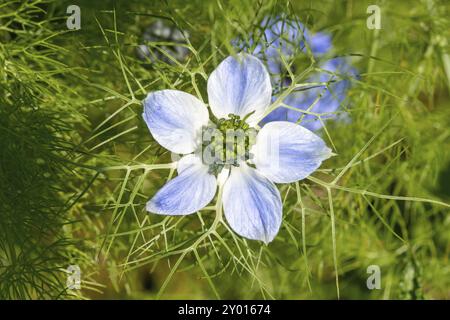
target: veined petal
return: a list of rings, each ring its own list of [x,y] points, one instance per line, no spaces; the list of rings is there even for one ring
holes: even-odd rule
[[[254,111],[254,113],[246,120],[250,124],[254,124],[264,113],[271,101],[272,88],[269,74],[265,67],[259,59],[249,54],[241,53],[235,57],[230,56],[220,63],[218,67],[213,71],[208,80],[207,88],[210,107],[215,116],[219,118],[228,118],[228,114],[234,114],[243,117]]]
[[[224,186],[223,195],[223,204],[225,216],[231,228],[238,234],[246,238],[256,240],[260,240],[268,243],[272,241],[278,232],[282,221],[282,206],[280,194],[278,190],[274,184],[255,170],[244,163],[237,167],[232,167],[230,175]]]
[[[172,152],[186,154],[194,151],[201,140],[200,138],[202,126],[207,125],[209,117],[206,106],[197,98],[187,93],[176,90],[163,90],[149,93],[144,102],[144,110],[143,117],[154,139],[161,145]]]
[[[147,211],[158,214],[171,215],[185,215],[193,213],[205,207],[213,198],[216,192],[217,184],[215,176],[208,173],[208,166],[204,165],[199,157],[191,154],[183,157],[178,164],[178,176],[166,183],[146,205]]]
[[[254,156],[253,161],[258,171],[275,183],[289,183],[303,179],[308,176],[318,168],[324,160],[330,157],[332,153],[321,138],[307,129],[299,125],[285,121],[275,121],[266,124],[259,132],[256,138],[256,142],[250,151]]]

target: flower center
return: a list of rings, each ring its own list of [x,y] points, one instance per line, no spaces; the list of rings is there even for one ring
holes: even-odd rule
[[[241,119],[238,115],[230,114],[228,119],[220,118],[216,124],[212,124],[203,128],[202,137],[202,155],[203,163],[209,166],[209,173],[213,174],[217,174],[227,165],[239,166],[240,161],[246,161],[251,158],[250,149],[255,142],[256,134],[256,129],[250,127],[245,121],[250,114]]]

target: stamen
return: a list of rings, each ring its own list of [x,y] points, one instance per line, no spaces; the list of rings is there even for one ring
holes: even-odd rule
[[[226,165],[239,166],[240,161],[246,161],[252,157],[249,151],[255,141],[256,133],[256,129],[250,127],[245,121],[253,112],[248,114],[242,119],[238,115],[230,114],[228,119],[222,118],[217,121],[217,125],[213,124],[204,128],[202,138],[202,153],[203,162],[209,166],[209,173],[214,174],[218,174]]]

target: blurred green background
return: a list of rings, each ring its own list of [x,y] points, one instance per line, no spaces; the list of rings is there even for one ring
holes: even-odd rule
[[[449,7],[447,1],[223,1],[14,1],[0,0],[0,299],[156,299],[220,299],[446,299],[450,298],[449,234],[450,170],[450,104]],[[346,101],[351,122],[327,122],[327,133],[321,133],[337,154],[312,175],[316,181],[304,180],[297,184],[279,186],[284,201],[283,224],[278,236],[269,246],[239,238],[223,224],[209,233],[215,211],[204,210],[192,216],[170,218],[146,214],[144,204],[174,172],[154,169],[148,165],[171,162],[169,154],[152,139],[141,117],[143,97],[150,91],[171,87],[206,97],[206,77],[231,50],[230,41],[238,37],[246,38],[267,14],[297,16],[312,32],[323,31],[332,35],[335,56],[350,56],[360,75],[348,93]],[[182,63],[142,60],[136,55],[136,47],[143,43],[143,30],[158,19],[189,33],[188,58]],[[81,8],[81,30],[66,29],[66,8],[73,3]],[[375,4],[381,8],[381,30],[371,30],[366,27],[367,6]],[[81,290],[68,290],[66,267],[77,264],[81,270]],[[369,265],[381,267],[381,290],[369,290],[366,285]],[[326,187],[352,159],[356,160],[339,181],[337,188]],[[146,42],[150,48],[159,43]]]

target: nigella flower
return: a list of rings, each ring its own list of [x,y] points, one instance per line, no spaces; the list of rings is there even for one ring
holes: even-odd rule
[[[250,37],[248,45],[243,44],[236,40],[232,42],[238,49],[242,49],[264,60],[272,76],[272,82],[278,82],[279,78],[285,71],[280,54],[284,57],[287,62],[290,62],[301,53],[307,52],[307,45],[315,57],[328,53],[332,48],[331,36],[325,33],[319,32],[315,34],[311,34],[307,28],[296,19],[288,19],[284,17],[265,17],[261,23],[261,28]]]
[[[141,44],[137,47],[136,52],[140,60],[153,62],[160,60],[173,65],[173,61],[166,55],[170,55],[174,59],[178,61],[183,61],[188,55],[189,51],[185,45],[187,43],[186,39],[190,36],[186,31],[182,31],[174,26],[171,26],[165,23],[161,20],[157,20],[145,29],[143,36],[143,42],[170,42],[174,45],[162,44],[155,47],[150,47],[145,44]],[[166,54],[162,53],[163,50]]]
[[[299,110],[293,110],[282,106],[276,109],[263,119],[262,123],[279,120],[295,122],[300,122],[302,126],[314,131],[320,129],[323,125],[323,121],[332,118],[338,118],[336,111],[345,99],[351,83],[349,79],[356,76],[356,71],[345,58],[335,58],[327,60],[326,55],[330,53],[332,49],[331,35],[323,32],[312,33],[296,19],[289,19],[285,17],[266,17],[261,24],[262,32],[251,35],[247,49],[235,42],[235,46],[259,57],[264,60],[271,74],[272,83],[278,91],[282,91],[291,84],[291,79],[287,77],[287,73],[284,67],[283,60],[291,64],[298,57],[306,57],[309,48],[314,57],[318,60],[321,71],[311,76],[306,82],[323,84],[316,85],[293,92],[282,102]],[[304,110],[321,115],[321,122],[317,116],[300,111]],[[294,72],[297,68],[295,62],[291,66]],[[345,118],[343,111],[340,117]]]
[[[163,90],[149,93],[144,102],[144,119],[155,140],[172,152],[185,155],[177,162],[177,176],[165,184],[147,204],[145,209],[152,213],[167,215],[185,215],[193,213],[203,208],[214,198],[218,184],[223,192],[223,211],[228,224],[238,234],[249,239],[261,240],[267,243],[273,240],[280,227],[282,219],[282,204],[280,194],[274,183],[291,183],[305,178],[317,169],[323,161],[332,155],[331,151],[320,137],[302,126],[287,121],[276,121],[268,123],[258,132],[254,141],[246,141],[244,157],[237,157],[230,162],[223,162],[224,157],[219,156],[212,162],[206,161],[202,149],[204,144],[202,132],[208,132],[212,127],[224,134],[230,130],[258,130],[257,124],[264,115],[271,102],[272,88],[269,74],[261,61],[252,55],[242,53],[234,57],[230,56],[220,63],[208,78],[207,89],[210,109],[217,120],[215,126],[209,118],[207,106],[193,95],[177,90]]]

